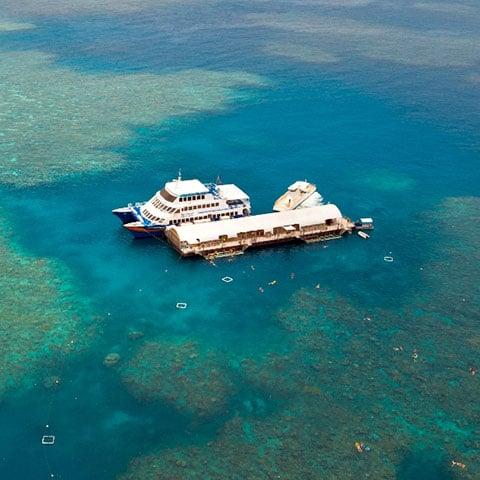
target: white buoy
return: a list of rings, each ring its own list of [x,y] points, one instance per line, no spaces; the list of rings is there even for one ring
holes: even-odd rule
[[[392,263],[394,260],[395,259],[391,256],[384,256],[384,261],[388,263]]]
[[[179,302],[176,304],[176,308],[179,309],[186,309],[187,307],[187,303],[183,302]]]

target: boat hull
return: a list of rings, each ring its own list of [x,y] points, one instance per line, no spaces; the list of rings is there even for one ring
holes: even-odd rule
[[[132,208],[128,207],[122,207],[124,208],[120,208],[113,210],[112,209],[112,213],[119,218],[122,222],[124,224],[130,223],[136,221],[137,219],[134,212]]]
[[[129,224],[123,226],[136,238],[164,238],[165,227],[163,226],[150,227],[138,225],[127,225]]]

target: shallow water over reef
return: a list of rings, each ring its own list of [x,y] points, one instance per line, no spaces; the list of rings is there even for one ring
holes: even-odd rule
[[[180,3],[122,1],[98,5],[85,0],[26,2],[6,2],[0,23],[0,195],[0,216],[4,230],[0,242],[0,416],[2,423],[0,471],[2,478],[126,479],[442,479],[479,478],[479,298],[479,113],[478,65],[479,9],[474,3],[401,2],[393,6],[373,1]],[[295,180],[307,178],[348,217],[374,216],[375,230],[368,242],[354,236],[326,244],[277,247],[210,264],[198,259],[181,259],[163,241],[133,241],[109,210],[149,196],[180,169],[188,177],[237,183],[250,194],[255,213],[270,211],[274,200]],[[55,435],[55,445],[41,445],[46,434]],[[357,452],[354,442],[363,442],[369,451]],[[175,309],[176,302],[187,302],[186,310]]]

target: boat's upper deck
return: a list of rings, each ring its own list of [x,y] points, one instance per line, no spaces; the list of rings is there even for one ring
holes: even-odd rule
[[[189,195],[208,194],[210,191],[208,187],[197,179],[187,180],[176,179],[172,181],[165,184],[165,189],[171,194],[176,197],[179,197]]]
[[[316,192],[316,186],[312,184],[305,181],[297,181],[289,186],[287,191],[283,195],[278,198],[274,204],[273,211],[280,211],[293,210],[297,208],[304,202],[313,194]]]
[[[164,188],[157,193],[137,211],[137,220],[152,224],[163,224],[182,223],[188,221],[208,221],[250,214],[250,203],[248,195],[234,184],[220,185],[212,183],[204,184],[197,179],[185,180],[179,178],[165,184]]]

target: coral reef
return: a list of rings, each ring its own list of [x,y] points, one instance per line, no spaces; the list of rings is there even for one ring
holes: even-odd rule
[[[123,14],[143,10],[154,7],[162,6],[175,5],[179,3],[178,0],[121,0],[117,1],[111,0],[100,2],[96,0],[25,0],[21,2],[17,2],[13,0],[6,0],[3,6],[6,11],[15,16],[22,15],[70,15],[103,14]],[[192,0],[181,0],[187,4],[192,3]]]
[[[233,95],[233,89],[238,86],[258,86],[262,81],[256,76],[243,73],[225,73],[202,70],[191,70],[162,75],[144,74],[83,74],[55,64],[52,57],[39,52],[0,52],[0,70],[4,73],[0,79],[0,129],[2,136],[0,147],[0,182],[17,186],[27,186],[50,182],[78,173],[95,172],[112,169],[122,165],[123,158],[110,150],[112,146],[124,143],[132,134],[132,127],[155,124],[170,117],[222,108]]]
[[[246,16],[252,26],[274,28],[288,33],[279,37],[279,47],[271,46],[270,51],[278,51],[282,54],[284,38],[291,38],[293,32],[301,35],[303,43],[298,42],[298,48],[301,56],[313,62],[318,55],[318,62],[323,63],[326,54],[348,57],[352,55],[382,62],[390,62],[410,66],[447,67],[463,67],[474,66],[480,57],[480,49],[478,45],[478,36],[459,31],[455,32],[426,31],[412,28],[403,28],[385,23],[377,23],[361,21],[346,17],[325,15],[321,13],[307,14],[301,11],[295,12],[282,12],[252,13]],[[322,53],[318,54],[318,45],[322,46]]]
[[[88,301],[78,293],[73,278],[63,265],[52,260],[30,256],[11,241],[12,232],[5,214],[0,210],[3,228],[0,240],[0,327],[0,396],[10,389],[17,390],[31,386],[36,380],[37,374],[54,364],[59,365],[67,354],[80,351],[86,347],[95,333],[95,319]]]
[[[229,419],[215,438],[208,445],[181,447],[159,451],[134,459],[120,479],[184,480],[200,478],[236,480],[245,479],[313,479],[404,478],[406,471],[430,472],[431,478],[477,478],[480,465],[477,454],[480,383],[477,371],[479,336],[475,335],[478,321],[478,309],[479,239],[475,232],[480,210],[480,198],[446,199],[439,209],[427,214],[423,226],[443,233],[433,263],[423,267],[420,277],[422,287],[398,310],[375,310],[368,313],[336,293],[322,288],[298,291],[277,315],[279,326],[288,334],[282,351],[240,361],[246,384],[277,404],[267,416],[258,416],[238,413]]]
[[[141,331],[137,330],[132,330],[128,332],[128,338],[131,340],[136,340],[141,339],[144,335],[145,334]]]
[[[116,365],[120,362],[121,357],[120,354],[114,352],[110,352],[112,353],[107,354],[103,361],[103,364],[108,367],[112,367]]]
[[[381,472],[387,476],[375,478],[389,478],[390,470],[382,465],[383,459],[378,452],[373,451],[363,457],[355,452],[352,441],[343,442],[342,434],[344,430],[350,428],[345,424],[337,429],[325,428],[325,419],[331,424],[330,419],[318,415],[319,407],[328,407],[322,403],[316,407],[317,402],[311,400],[282,413],[273,415],[266,420],[248,419],[237,416],[228,421],[215,441],[200,447],[179,448],[151,454],[131,462],[128,472],[120,477],[121,480],[140,479],[155,479],[162,480],[207,478],[212,480],[269,479],[310,479],[319,478],[332,479],[336,478],[349,479],[359,478],[355,472],[359,465],[367,464],[370,471]],[[334,445],[337,454],[334,459],[329,452]]]
[[[340,60],[337,56],[329,52],[327,52],[320,47],[316,46],[308,46],[301,44],[297,44],[285,42],[285,43],[276,43],[268,44],[263,47],[263,51],[268,54],[285,57],[308,63],[316,63],[320,64],[327,63],[334,63]]]
[[[147,402],[158,401],[166,402],[182,413],[200,418],[204,418],[223,413],[227,409],[229,400],[234,391],[234,384],[227,363],[226,357],[220,352],[212,350],[200,345],[196,342],[178,338],[146,342],[140,346],[134,357],[121,369],[122,380],[128,389],[138,400]]]
[[[415,185],[415,181],[410,177],[405,174],[398,172],[390,171],[386,169],[372,169],[372,171],[367,172],[361,171],[358,175],[358,182],[363,184],[370,190],[379,190],[386,192],[396,193],[411,189]]]
[[[26,23],[20,23],[3,20],[0,17],[0,33],[5,32],[11,32],[15,31],[28,30],[36,27],[32,24]]]

